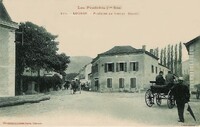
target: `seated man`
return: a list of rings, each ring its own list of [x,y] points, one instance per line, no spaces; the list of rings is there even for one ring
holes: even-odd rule
[[[166,80],[166,84],[168,88],[170,88],[174,85],[174,81],[175,77],[170,70],[169,72],[168,70],[168,73],[165,78]]]
[[[161,71],[160,70],[159,75],[156,76],[156,85],[165,85],[165,79],[163,77],[163,71]]]

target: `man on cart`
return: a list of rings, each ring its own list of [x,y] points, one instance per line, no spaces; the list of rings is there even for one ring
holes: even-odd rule
[[[174,85],[174,81],[175,77],[170,70],[169,72],[168,70],[168,74],[165,76],[166,82],[166,84],[169,89]]]
[[[159,75],[156,76],[156,85],[165,85],[165,79],[163,77],[163,71],[161,71],[160,70]]]

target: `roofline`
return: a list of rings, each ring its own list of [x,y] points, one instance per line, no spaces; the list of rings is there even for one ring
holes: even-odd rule
[[[168,69],[169,69],[167,66],[163,65],[160,63],[158,63],[159,65]]]
[[[11,29],[18,29],[19,27],[18,23],[11,21],[7,21],[0,19],[0,26],[5,27]]]
[[[3,0],[0,0],[1,4],[2,2],[3,8],[8,17],[11,22],[12,20],[5,7],[3,3]]]
[[[189,46],[194,43],[198,41],[199,39],[200,41],[200,36],[197,36],[197,37],[193,39],[188,42],[184,43],[184,45],[185,45],[188,52],[189,54]]]
[[[18,23],[12,21],[12,20],[5,7],[3,3],[3,0],[0,0],[0,2],[2,5],[3,9],[5,12],[8,18],[8,20],[2,19],[0,19],[0,26],[11,29],[18,29],[19,27]]]
[[[104,56],[108,56],[121,55],[126,55],[139,54],[144,53],[148,55],[157,60],[159,60],[159,58],[149,52],[142,49],[138,49],[134,54],[134,52],[130,53],[119,53],[105,54],[98,54],[97,57],[94,58],[91,63],[93,64],[96,60],[97,61],[100,57]]]

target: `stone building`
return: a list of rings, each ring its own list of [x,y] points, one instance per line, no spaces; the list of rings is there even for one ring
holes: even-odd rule
[[[195,85],[200,84],[200,36],[199,36],[195,38],[186,43],[185,44],[186,48],[188,52],[189,58],[189,66],[190,82],[190,89],[193,90],[194,86]]]
[[[158,58],[149,52],[145,50],[145,46],[144,45],[142,49],[136,49],[130,46],[116,46],[111,49],[103,53],[99,54],[98,55],[92,62],[92,73],[91,78],[92,90],[97,91],[105,92],[110,91],[139,91],[143,89],[151,87],[149,81],[154,81],[156,76],[158,75],[159,71],[164,71],[164,74],[167,74],[168,69],[158,63]]]
[[[92,65],[90,62],[89,64],[87,64],[82,68],[81,69],[79,72],[78,77],[79,79],[83,79],[87,81],[89,81],[90,80],[89,75],[91,73],[91,69]]]
[[[92,65],[93,64],[89,63],[85,65],[79,72],[78,76],[77,77],[80,81],[81,84],[87,84],[89,88],[90,86],[91,88],[91,78],[90,77]]]
[[[189,75],[189,60],[185,60],[187,61],[183,61],[182,64],[182,71],[183,77],[185,75]]]
[[[15,30],[18,29],[18,24],[12,21],[10,17],[3,4],[2,0],[0,0],[0,96],[15,96]]]

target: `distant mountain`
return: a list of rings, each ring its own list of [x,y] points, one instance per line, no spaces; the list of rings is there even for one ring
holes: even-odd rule
[[[70,63],[66,71],[65,71],[67,74],[72,73],[78,73],[81,68],[84,67],[84,66],[92,61],[92,58],[87,56],[71,56],[70,59],[71,62]]]

